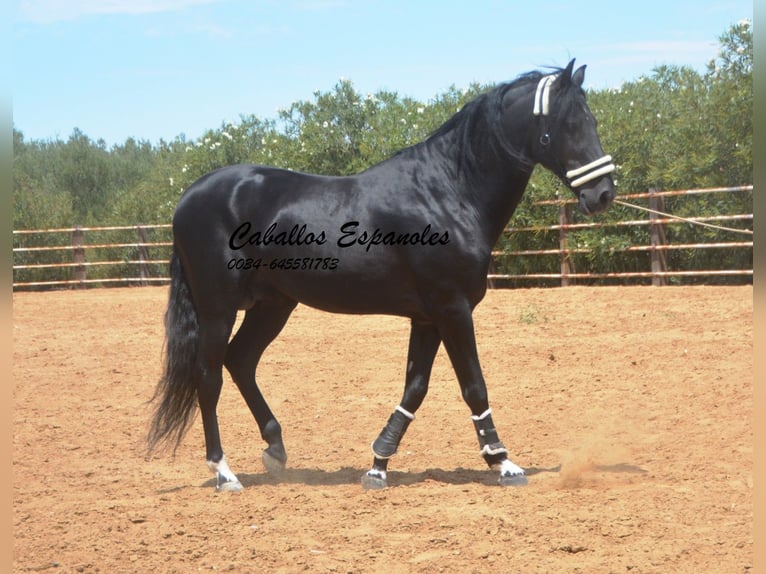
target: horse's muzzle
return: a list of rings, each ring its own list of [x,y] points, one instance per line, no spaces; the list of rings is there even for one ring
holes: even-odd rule
[[[616,194],[616,190],[611,177],[605,177],[590,187],[581,189],[579,195],[579,207],[582,213],[586,215],[594,215],[602,212],[606,210],[611,206]]]

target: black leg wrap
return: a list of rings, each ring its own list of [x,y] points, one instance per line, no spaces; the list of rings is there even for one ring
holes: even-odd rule
[[[380,459],[388,459],[396,453],[399,444],[411,421],[411,419],[397,409],[390,417],[386,425],[372,445],[373,454]]]
[[[271,419],[263,428],[261,434],[262,438],[267,442],[268,446],[264,451],[266,454],[280,463],[284,466],[287,461],[287,457],[282,438],[282,433],[280,424],[275,419]]]
[[[473,422],[477,433],[482,455],[489,466],[492,466],[507,458],[507,450],[499,438],[492,419],[491,414],[488,412],[480,417],[472,417]]]

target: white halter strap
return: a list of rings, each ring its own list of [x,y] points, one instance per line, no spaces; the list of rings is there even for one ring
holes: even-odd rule
[[[549,115],[550,89],[553,82],[557,79],[558,75],[548,75],[541,78],[537,86],[534,105],[533,113],[536,117],[541,115],[545,116]]]

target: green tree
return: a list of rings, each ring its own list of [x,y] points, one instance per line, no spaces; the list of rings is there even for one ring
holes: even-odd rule
[[[293,169],[332,175],[346,175],[356,173],[389,157],[401,149],[419,142],[457,111],[467,101],[482,89],[475,85],[462,93],[453,88],[432,102],[425,104],[408,97],[401,97],[395,92],[383,90],[364,96],[356,91],[350,81],[341,79],[330,92],[314,92],[314,101],[299,101],[279,113],[287,154],[282,160]]]
[[[102,219],[113,196],[114,187],[113,172],[110,155],[103,140],[94,142],[80,130],[75,128],[67,141],[60,148],[60,170],[56,177],[57,186],[71,195],[75,214],[83,222],[96,222]]]
[[[56,176],[62,164],[59,145],[45,142],[26,142],[22,132],[13,128],[13,194],[14,200],[13,223],[14,229],[29,229],[66,226],[70,225],[73,215],[72,198],[68,191],[59,188]]]
[[[710,86],[710,103],[707,121],[710,131],[710,137],[714,143],[715,166],[718,182],[722,185],[739,185],[751,183],[753,166],[752,151],[753,77],[753,44],[752,25],[749,19],[735,24],[719,38],[720,44],[718,58],[709,63],[706,79]]]

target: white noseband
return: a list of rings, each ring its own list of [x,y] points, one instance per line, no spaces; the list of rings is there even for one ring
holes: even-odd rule
[[[570,181],[571,188],[576,188],[592,180],[612,172],[615,170],[615,166],[612,162],[612,155],[606,155],[584,166],[567,172],[566,176]],[[574,177],[578,178],[573,180]]]

